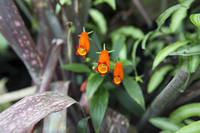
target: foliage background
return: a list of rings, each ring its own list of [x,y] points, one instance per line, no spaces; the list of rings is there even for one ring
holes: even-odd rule
[[[11,97],[10,92],[17,91],[13,96],[23,95],[19,98],[22,98],[28,94],[24,95],[18,92],[23,88],[33,86],[37,87],[35,95],[43,98],[43,94],[51,98],[42,103],[48,105],[49,109],[43,110],[43,106],[35,109],[44,112],[45,116],[37,116],[38,123],[35,128],[31,127],[32,121],[21,129],[41,132],[52,132],[61,130],[61,132],[104,132],[118,132],[162,132],[166,133],[175,132],[179,133],[186,132],[199,132],[199,116],[200,109],[199,97],[200,93],[199,88],[199,57],[200,49],[199,45],[200,39],[200,13],[199,1],[195,0],[128,0],[50,0],[30,0],[7,2],[3,0],[0,3],[0,15],[4,19],[0,19],[0,29],[1,33],[0,38],[0,92],[2,101],[6,99],[5,96]],[[94,71],[98,61],[98,56],[97,52],[101,51],[105,42],[107,50],[115,50],[110,54],[111,64],[110,62],[111,70],[104,78]],[[81,58],[75,54],[79,36],[84,26],[88,32],[94,31],[90,36],[91,49],[86,58]],[[117,86],[112,83],[112,73],[115,61],[122,61],[124,68],[125,77],[121,86]],[[18,99],[9,100],[0,104],[0,111],[6,111],[0,114],[0,119],[6,119],[5,114],[16,108],[8,108]],[[52,126],[57,117],[53,117],[52,114],[46,117],[50,113],[63,110],[54,116],[62,115],[64,119],[58,119],[58,122],[63,122],[62,129],[58,126]],[[57,99],[63,106],[58,109],[53,107],[50,112],[50,107]],[[45,91],[55,90],[66,95],[47,93]],[[5,8],[10,7],[15,3],[20,14],[15,12],[15,8]],[[66,110],[71,105],[79,101],[81,108],[74,105]],[[22,54],[27,54],[37,55],[30,58]],[[79,88],[85,87],[87,92],[81,92]],[[24,48],[20,42],[20,38],[26,44]],[[24,105],[23,111],[28,113],[27,107]],[[43,127],[40,120],[45,117]],[[23,117],[31,118],[31,114],[26,116],[18,116]],[[52,83],[58,82],[62,81],[52,87]],[[14,121],[14,117],[7,120]],[[19,100],[16,105],[21,105]],[[35,108],[35,106],[30,104],[30,107]],[[27,45],[30,40],[31,46]],[[28,99],[24,100],[29,104]],[[53,103],[47,104],[50,100]],[[71,82],[70,86],[66,82]],[[15,30],[18,34],[14,35]],[[114,127],[113,131],[110,127]]]

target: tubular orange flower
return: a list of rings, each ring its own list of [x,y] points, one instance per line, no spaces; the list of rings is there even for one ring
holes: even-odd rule
[[[113,82],[117,85],[118,85],[122,82],[123,78],[123,67],[121,62],[117,62],[115,65],[113,77]]]
[[[79,46],[77,46],[77,50],[76,54],[78,55],[82,55],[80,56],[85,57],[88,52],[90,48],[90,44],[88,34],[87,32],[82,32],[79,40]]]
[[[110,68],[109,67],[110,65],[109,54],[107,50],[102,50],[99,56],[98,66],[97,66],[96,70],[103,76],[108,72]]]

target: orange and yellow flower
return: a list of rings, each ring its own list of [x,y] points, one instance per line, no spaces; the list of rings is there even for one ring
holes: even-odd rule
[[[88,34],[87,32],[82,32],[79,40],[79,46],[77,46],[77,50],[76,54],[78,55],[82,55],[80,56],[85,57],[88,52],[90,48],[90,44]]]
[[[124,72],[123,74],[123,67],[121,62],[117,62],[115,65],[113,77],[113,82],[117,85],[118,85],[122,82],[123,78],[124,74],[123,76]]]
[[[98,66],[97,66],[96,70],[103,76],[110,70],[109,66],[110,66],[109,54],[107,50],[102,50],[99,56]]]

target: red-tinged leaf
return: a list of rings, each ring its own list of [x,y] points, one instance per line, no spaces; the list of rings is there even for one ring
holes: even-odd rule
[[[43,65],[41,61],[41,59],[37,52],[35,48],[35,45],[28,31],[25,26],[23,21],[19,14],[19,13],[13,1],[14,0],[0,0],[0,31],[7,40],[11,46],[17,54],[22,60],[26,66],[31,76],[35,83],[39,83],[40,79],[39,78],[41,69]]]
[[[60,55],[61,47],[63,43],[64,43],[62,39],[56,39],[52,41],[52,45],[48,54],[47,57],[46,61],[42,75],[42,80],[38,91],[40,92],[47,91],[51,81],[53,77],[54,71],[55,70],[58,59],[58,58]]]
[[[44,92],[42,93],[38,93],[34,95],[26,97],[15,104],[6,110],[1,113],[0,114],[0,132],[3,133],[10,133],[14,132],[17,133],[21,133],[26,132],[29,128],[33,126],[38,122],[49,114],[53,112],[57,112],[66,108],[77,102],[75,100],[61,93],[57,92]]]

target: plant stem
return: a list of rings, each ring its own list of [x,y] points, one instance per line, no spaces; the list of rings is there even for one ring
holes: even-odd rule
[[[188,73],[184,70],[183,66],[176,74],[175,76],[170,82],[162,91],[153,101],[150,106],[146,111],[140,121],[138,125],[138,130],[141,130],[143,128],[150,118],[157,116],[158,116],[167,108],[169,104],[172,104],[177,97],[181,94],[180,88],[183,86],[187,79],[188,75]]]

